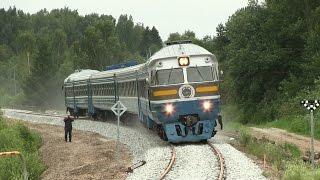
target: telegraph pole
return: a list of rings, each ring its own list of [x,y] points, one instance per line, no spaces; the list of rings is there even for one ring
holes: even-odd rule
[[[310,110],[310,125],[311,131],[310,129],[311,135],[311,148],[310,146],[311,152],[311,156],[312,168],[314,172],[315,170],[315,163],[314,158],[315,154],[314,149],[314,121],[313,110]]]
[[[16,83],[16,72],[15,68],[16,68],[14,65],[13,69],[13,73],[14,83],[13,81],[14,85],[14,94],[16,97],[17,92]]]
[[[314,156],[315,158],[314,145],[314,114],[313,112],[320,106],[319,102],[320,102],[319,100],[302,100],[301,103],[306,109],[310,111],[310,134],[311,138],[310,145],[310,157],[312,165],[313,174],[315,175],[315,163]]]

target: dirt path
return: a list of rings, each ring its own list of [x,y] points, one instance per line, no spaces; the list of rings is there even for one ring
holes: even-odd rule
[[[43,124],[38,124],[24,123],[29,127],[39,132],[43,140],[43,145],[40,150],[44,162],[48,168],[42,175],[41,178],[46,180],[57,179],[99,179],[126,179],[125,168],[129,166],[131,162],[131,158],[126,147],[121,145],[121,161],[119,166],[116,165],[115,153],[114,152],[116,144],[114,140],[107,139],[95,133],[74,130],[72,143],[68,143],[64,141],[64,132],[63,127]]]
[[[253,127],[251,129],[255,137],[259,138],[257,139],[265,138],[278,143],[290,143],[294,144],[298,147],[299,147],[301,151],[305,153],[309,150],[310,146],[310,139],[311,138],[300,135],[299,135],[292,133],[290,133],[285,130],[280,129],[276,128],[268,128],[264,129]],[[320,141],[315,140],[315,144],[314,142],[316,152],[320,152]]]

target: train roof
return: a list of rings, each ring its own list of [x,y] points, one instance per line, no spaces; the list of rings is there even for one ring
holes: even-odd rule
[[[102,71],[98,73],[92,74],[93,75],[89,77],[93,79],[100,78],[104,78],[113,77],[115,73],[117,75],[115,76],[123,74],[130,73],[141,70],[145,64],[144,62],[143,64],[139,64],[137,65],[124,68],[110,70],[106,71]]]
[[[99,73],[100,71],[88,69],[84,69],[86,70],[77,70],[75,71],[77,72],[73,73],[67,77],[64,81],[64,83],[72,82],[75,81],[79,81],[88,79],[92,74]]]
[[[199,46],[194,44],[189,43],[187,44],[175,44],[167,46],[161,49],[152,56],[149,59],[149,63],[154,60],[167,58],[178,57],[182,55],[194,56],[197,55],[210,55],[210,56],[214,55],[207,50],[202,47]]]

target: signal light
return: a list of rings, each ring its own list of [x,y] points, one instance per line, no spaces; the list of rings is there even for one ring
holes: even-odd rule
[[[204,101],[202,105],[205,112],[206,111],[210,111],[212,107],[212,105],[211,101],[207,101],[209,100],[205,101]]]
[[[302,100],[301,103],[307,110],[312,111],[316,110],[320,105],[319,102],[319,100]]]
[[[189,57],[179,57],[178,60],[179,66],[189,66],[190,62]]]
[[[171,104],[166,104],[164,107],[164,109],[166,113],[166,114],[171,115],[174,111],[174,106]]]

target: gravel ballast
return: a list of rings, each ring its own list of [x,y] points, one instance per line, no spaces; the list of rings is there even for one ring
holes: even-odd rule
[[[263,171],[249,158],[243,153],[239,151],[233,147],[229,144],[218,142],[213,139],[212,139],[208,142],[210,142],[215,145],[215,146],[222,154],[224,158],[226,166],[226,175],[227,179],[238,180],[263,180],[267,179],[266,177],[262,175]]]
[[[176,153],[176,160],[174,165],[171,171],[167,174],[166,179],[208,179],[208,177],[218,177],[218,172],[219,167],[217,162],[217,158],[210,147],[205,144],[189,144],[191,145],[185,144],[187,145],[178,145],[174,146]]]
[[[127,179],[158,179],[170,161],[171,155],[171,149],[169,143],[163,141],[153,132],[140,125],[128,126],[121,125],[120,130],[120,141],[130,147],[133,157],[133,164],[141,160],[145,160],[146,164],[128,175]],[[177,158],[172,170],[166,177],[165,179],[216,179],[219,170],[217,156],[216,158],[209,146],[204,144],[185,144],[181,145],[175,145]],[[237,150],[230,145],[225,143],[216,141],[216,137],[210,140],[221,152],[224,157],[226,164],[226,179],[266,179],[262,174],[262,170],[250,159],[241,152]],[[112,122],[102,122],[76,119],[72,126],[76,129],[98,133],[106,137],[116,139],[117,125]],[[5,117],[19,119],[36,123],[43,123],[63,126],[64,124],[61,117],[53,117],[29,114],[25,114],[26,111],[3,109]]]
[[[128,174],[128,179],[158,179],[165,168],[168,162],[171,157],[170,152],[170,147],[167,142],[161,140],[155,134],[143,127],[135,126],[135,128],[120,126],[120,141],[125,144],[128,145],[133,155],[133,163],[143,160],[147,162],[145,165],[137,169],[132,173]],[[73,124],[73,128],[80,130],[88,131],[98,133],[106,137],[116,139],[117,137],[117,127],[115,123],[109,122],[103,122],[84,120],[76,119]],[[48,124],[64,126],[64,123],[61,117],[53,117],[29,114],[24,113],[30,113],[30,111],[4,109],[4,115],[9,118],[13,118],[27,121],[37,123],[44,123]]]

